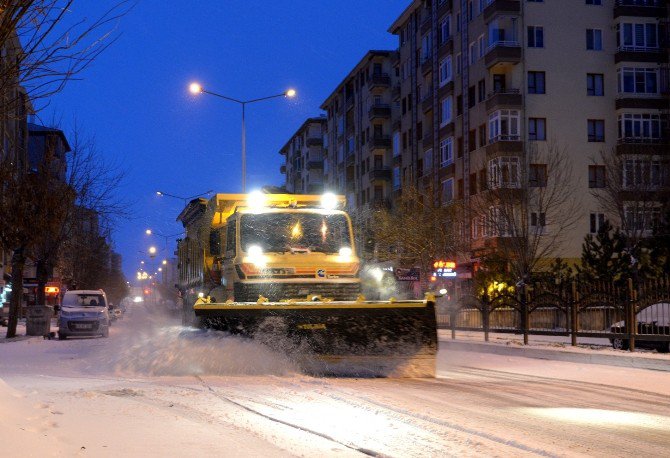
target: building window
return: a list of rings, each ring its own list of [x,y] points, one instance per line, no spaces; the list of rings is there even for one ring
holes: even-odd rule
[[[454,189],[453,191],[454,182],[453,177],[442,182],[442,201],[446,203],[452,201],[454,197]]]
[[[486,98],[486,90],[485,79],[483,79],[478,82],[478,102],[483,102]]]
[[[631,189],[641,188],[646,189],[656,189],[670,185],[668,170],[670,163],[657,160],[645,159],[628,159],[624,161],[623,181],[624,188]]]
[[[444,43],[450,39],[451,35],[451,16],[447,15],[440,24],[440,43]]]
[[[642,231],[649,234],[658,225],[661,220],[661,211],[660,207],[641,204],[632,204],[624,207],[624,229],[627,231]]]
[[[453,111],[453,96],[448,96],[447,98],[443,99],[441,103],[440,118],[440,126],[444,126],[452,121]]]
[[[529,118],[528,131],[528,139],[531,140],[542,141],[546,141],[546,118]]]
[[[428,34],[422,38],[422,62],[429,59],[431,57],[432,49],[432,45],[431,36],[432,35]]]
[[[649,142],[654,143],[663,140],[661,128],[662,124],[660,115],[647,113],[624,113],[618,116],[618,138],[624,142],[641,143]]]
[[[489,179],[489,185],[491,189],[506,188],[520,188],[520,175],[519,158],[515,156],[508,157],[504,156],[493,159],[489,161],[489,171],[488,175]]]
[[[602,0],[587,0],[584,2],[588,5],[602,5]]]
[[[393,133],[392,143],[392,147],[393,157],[396,157],[400,155],[400,133],[397,131]]]
[[[485,35],[483,34],[478,37],[478,50],[479,54],[478,55],[479,59],[483,58],[486,50],[485,39]]]
[[[459,75],[462,73],[462,57],[461,53],[458,53],[456,57],[456,74]]]
[[[477,46],[476,42],[472,42],[469,46],[469,64],[472,65],[476,62],[477,58]]]
[[[602,31],[598,29],[586,29],[586,50],[594,50],[598,51],[602,50]]]
[[[440,166],[445,167],[453,163],[453,137],[449,137],[442,140],[441,139],[439,148],[440,154]]]
[[[621,50],[628,51],[638,51],[642,52],[650,50],[657,50],[659,46],[658,37],[658,23],[621,23],[617,25],[617,45]]]
[[[501,141],[518,141],[520,138],[520,114],[518,110],[499,110],[489,114],[489,138],[490,142]]]
[[[543,35],[543,27],[539,26],[527,26],[527,46],[530,48],[544,48]]]
[[[605,223],[605,217],[604,213],[595,212],[590,214],[590,227],[589,232],[592,234],[596,234],[604,227]]]
[[[487,142],[486,139],[486,124],[483,124],[479,126],[478,134],[479,133],[478,138],[479,136],[479,146],[481,147],[485,146]]]
[[[423,160],[424,168],[424,175],[426,175],[431,169],[432,171],[433,154],[433,150],[432,148],[427,150],[424,153],[424,162]]]
[[[400,177],[400,168],[396,166],[396,167],[393,168],[393,173],[392,177],[393,189],[396,190],[400,189],[401,182]]]
[[[545,94],[545,72],[537,71],[528,71],[528,93],[533,94]]]
[[[529,164],[529,187],[547,187],[547,164]]]
[[[606,184],[606,167],[603,165],[588,165],[588,188],[605,188]]]
[[[604,83],[603,85],[604,75],[602,74],[597,74],[587,73],[587,96],[604,96]]]
[[[533,231],[537,234],[541,234],[545,233],[546,229],[546,218],[544,212],[531,212],[530,217],[530,224]]]
[[[618,91],[622,94],[626,93],[637,94],[658,94],[659,90],[659,73],[657,69],[653,68],[639,68],[626,67],[617,69],[617,79]]]
[[[439,72],[440,82],[439,80],[440,87],[444,86],[447,83],[451,81],[453,77],[452,72],[452,56],[448,56],[440,62],[439,68]]]
[[[605,142],[604,135],[604,120],[597,120],[590,119],[587,120],[588,138],[588,142]]]

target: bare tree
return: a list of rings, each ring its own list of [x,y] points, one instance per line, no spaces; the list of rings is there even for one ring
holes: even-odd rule
[[[374,212],[372,225],[378,261],[395,261],[402,266],[420,268],[421,278],[425,280],[433,270],[434,260],[454,258],[463,248],[457,236],[455,223],[458,219],[459,207],[455,205],[442,205],[436,200],[432,189],[421,191],[409,184],[402,188],[402,195],[392,208],[383,207]]]
[[[62,272],[67,274],[66,279],[75,282],[81,279],[83,266],[93,267],[83,261],[93,252],[93,259],[100,260],[104,257],[97,252],[109,249],[107,241],[114,223],[118,218],[127,216],[127,204],[115,193],[123,179],[123,171],[113,164],[108,162],[96,148],[94,138],[83,135],[79,126],[75,121],[71,136],[71,151],[66,155],[67,159],[63,165],[67,165],[64,179],[41,172],[41,182],[52,182],[50,186],[62,189],[59,193],[44,196],[41,203],[51,209],[50,221],[35,226],[40,228],[39,236],[32,253],[37,269],[38,303],[44,303],[44,287],[56,266],[65,267],[69,265],[63,259],[70,259],[69,267]],[[47,142],[47,148],[41,169],[48,170],[54,153],[49,148],[53,148],[55,142]],[[95,229],[88,223],[91,218],[95,219]],[[78,281],[82,284],[94,283]]]
[[[0,68],[0,94],[6,95],[2,105],[3,116],[10,115],[29,100],[36,112],[46,104],[51,96],[61,91],[69,81],[81,74],[119,35],[115,32],[117,21],[132,7],[132,3],[124,0],[113,3],[101,16],[92,20],[76,16],[75,0],[13,0],[0,2],[0,48],[3,62]],[[17,83],[25,92],[13,93]]]
[[[502,259],[515,279],[528,281],[532,273],[555,258],[569,232],[579,220],[579,201],[574,194],[572,165],[567,151],[559,147],[556,142],[549,142],[543,150],[532,144],[528,145],[525,156],[506,156],[493,159],[488,162],[487,189],[470,198],[473,244],[481,246],[484,252],[498,261]]]
[[[625,144],[621,152],[616,148],[600,152],[600,157],[593,160],[594,166],[600,167],[604,174],[602,182],[592,193],[607,214],[615,217],[619,220],[611,222],[614,227],[620,224],[620,229],[626,236],[628,250],[639,251],[640,242],[650,237],[668,209],[670,193],[670,160],[667,156],[666,145],[647,145]]]

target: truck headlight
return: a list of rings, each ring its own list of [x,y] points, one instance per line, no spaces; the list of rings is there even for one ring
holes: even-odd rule
[[[247,248],[247,255],[248,261],[252,263],[257,267],[263,267],[267,264],[263,253],[263,249],[258,245],[252,245]]]

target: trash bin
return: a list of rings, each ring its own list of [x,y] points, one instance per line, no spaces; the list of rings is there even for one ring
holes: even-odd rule
[[[51,326],[51,320],[54,314],[52,306],[44,305],[33,305],[26,308],[27,312],[26,319],[26,334],[29,336],[43,336],[49,334]]]

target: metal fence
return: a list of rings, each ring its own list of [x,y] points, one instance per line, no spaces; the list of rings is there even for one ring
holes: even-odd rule
[[[611,339],[620,339],[626,347],[634,351],[636,339],[659,343],[660,348],[670,349],[670,278],[664,278],[653,281],[636,282],[631,279],[617,284],[572,282],[568,284],[538,283],[516,287],[482,288],[478,290],[473,286],[462,287],[446,306],[438,308],[438,327],[452,330],[452,338],[457,330],[483,331],[487,342],[490,332],[508,332],[522,334],[527,345],[529,335],[551,335],[570,336],[572,345],[577,345],[577,337],[601,337]]]

